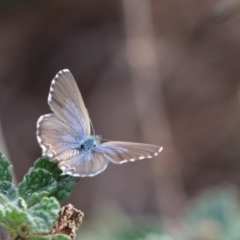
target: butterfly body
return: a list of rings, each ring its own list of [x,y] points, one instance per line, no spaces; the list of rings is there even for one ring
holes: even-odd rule
[[[87,136],[85,137],[81,140],[80,145],[78,149],[82,152],[86,151],[90,151],[97,147],[100,143],[100,137],[98,136],[90,135],[92,136]]]
[[[117,164],[150,158],[159,154],[163,148],[155,145],[138,143],[112,141],[101,143],[101,137],[96,135],[91,135],[90,120],[87,109],[85,107],[82,97],[75,81],[69,70],[66,69],[59,72],[52,81],[48,98],[48,103],[53,113],[44,115],[39,118],[37,122],[37,139],[42,150],[42,155],[47,156],[54,161],[58,161],[58,165],[61,170],[63,175],[82,176],[80,177],[90,176],[94,176],[105,170],[109,162]]]

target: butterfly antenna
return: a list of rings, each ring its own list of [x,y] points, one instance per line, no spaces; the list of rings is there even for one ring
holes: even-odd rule
[[[101,138],[101,140],[108,142],[112,141],[113,140],[105,139]]]
[[[90,118],[90,123],[94,136],[96,136],[93,126],[91,119]]]

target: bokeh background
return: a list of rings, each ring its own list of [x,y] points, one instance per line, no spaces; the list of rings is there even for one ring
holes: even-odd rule
[[[77,82],[94,126],[95,132],[105,139],[151,143],[163,146],[165,150],[154,159],[119,165],[110,164],[105,172],[93,178],[83,178],[67,201],[85,213],[84,222],[78,233],[80,240],[101,239],[151,240],[190,239],[206,240],[225,239],[240,239],[240,215],[238,194],[240,185],[240,113],[239,90],[240,68],[240,0],[130,0],[32,1],[0,0],[0,93],[1,149],[9,158],[14,166],[16,182],[20,181],[33,163],[41,154],[36,138],[36,122],[39,116],[50,112],[47,100],[51,80],[60,69],[69,68]]]

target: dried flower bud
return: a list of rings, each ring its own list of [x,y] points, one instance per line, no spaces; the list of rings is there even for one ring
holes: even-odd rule
[[[76,231],[80,226],[82,224],[83,216],[84,218],[84,213],[77,209],[72,206],[74,205],[69,204],[61,208],[60,212],[59,210],[59,215],[57,220],[54,225],[52,230],[51,230],[50,234],[54,235],[57,234],[65,234],[71,237],[71,239],[75,239],[76,235]]]

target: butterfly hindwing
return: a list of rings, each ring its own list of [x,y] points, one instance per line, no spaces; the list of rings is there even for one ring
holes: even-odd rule
[[[68,175],[85,177],[88,176],[94,176],[100,173],[105,170],[109,162],[107,158],[101,153],[97,151],[88,151],[86,152],[80,153],[77,155],[65,161],[60,161],[58,165],[61,170],[63,175],[67,174]]]

